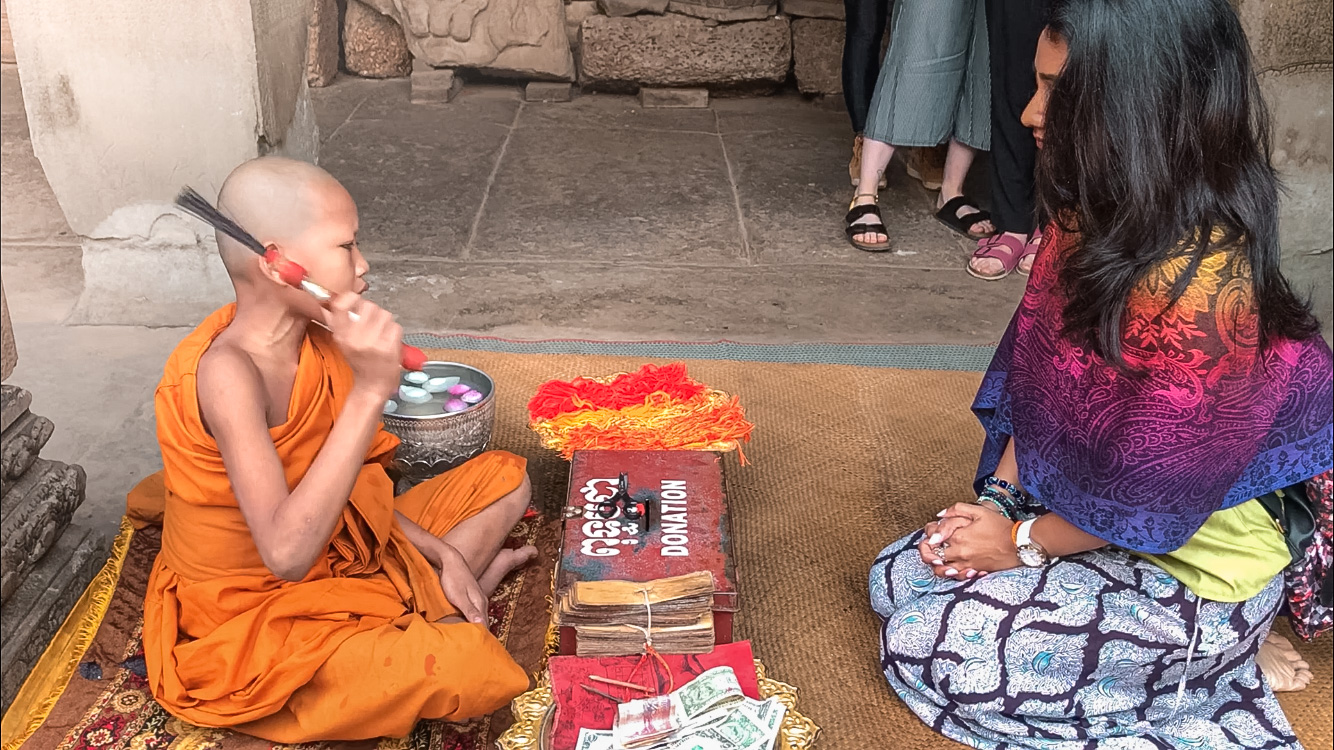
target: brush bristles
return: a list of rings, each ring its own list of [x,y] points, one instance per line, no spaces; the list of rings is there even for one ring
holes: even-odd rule
[[[266,248],[251,235],[233,221],[222,214],[192,188],[185,186],[174,200],[181,208],[255,252],[263,256]]]

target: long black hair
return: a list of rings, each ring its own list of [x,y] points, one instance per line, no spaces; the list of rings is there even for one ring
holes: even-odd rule
[[[1060,267],[1060,282],[1069,296],[1065,314],[1066,334],[1091,347],[1116,366],[1127,367],[1122,351],[1122,325],[1130,293],[1154,266],[1184,253],[1192,262],[1176,282],[1174,296],[1183,294],[1207,253],[1235,244],[1244,248],[1259,318],[1260,345],[1281,338],[1307,338],[1319,330],[1308,303],[1299,299],[1281,274],[1278,235],[1278,178],[1269,160],[1270,126],[1240,21],[1227,0],[1056,0],[1049,9],[1048,32],[1068,46],[1068,60],[1051,90],[1046,112],[1044,147],[1038,159],[1038,199],[1043,212],[1077,235],[1077,248]],[[1220,242],[1209,241],[1215,229],[1224,232]]]

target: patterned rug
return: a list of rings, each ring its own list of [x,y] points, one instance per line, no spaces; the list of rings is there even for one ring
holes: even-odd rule
[[[169,716],[152,697],[147,682],[141,635],[143,598],[149,573],[160,546],[160,530],[150,528],[132,533],[119,578],[103,621],[65,690],[44,723],[23,747],[66,750],[261,750],[288,748],[295,750],[326,750],[377,747],[381,750],[481,750],[494,747],[494,739],[512,722],[507,709],[466,723],[422,721],[409,738],[376,742],[277,745],[233,732],[195,727]],[[559,523],[536,514],[521,521],[505,544],[511,548],[533,543],[541,552],[539,562],[504,581],[490,602],[491,629],[523,666],[534,672],[542,658],[548,621],[550,586],[559,534]]]

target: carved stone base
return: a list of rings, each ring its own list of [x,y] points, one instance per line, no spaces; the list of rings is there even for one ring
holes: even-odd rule
[[[14,481],[20,478],[38,459],[39,452],[49,439],[55,429],[53,423],[48,419],[28,412],[15,421],[11,428],[5,429],[3,435],[3,445],[0,449],[0,492],[7,493]]]
[[[31,394],[25,390],[12,385],[2,385],[0,389],[0,430],[7,430],[20,417],[26,413],[31,403]]]
[[[101,534],[74,524],[68,527],[38,564],[30,570],[18,589],[0,610],[0,628],[4,633],[3,645],[0,649],[0,711],[7,709],[35,663],[44,651],[89,582],[105,562],[105,543]]]
[[[3,495],[3,520],[0,524],[0,601],[7,601],[18,587],[24,576],[50,548],[71,519],[74,511],[83,501],[87,475],[81,467],[39,460]]]

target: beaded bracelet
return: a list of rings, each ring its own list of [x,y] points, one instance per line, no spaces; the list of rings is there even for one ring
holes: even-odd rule
[[[991,503],[1001,514],[1007,518],[1014,519],[1017,507],[1013,499],[989,487],[983,490],[976,500],[977,504]]]
[[[1007,493],[1017,501],[1024,497],[1024,491],[1017,486],[993,475],[987,477],[984,481],[984,485],[989,488],[996,488]]]

